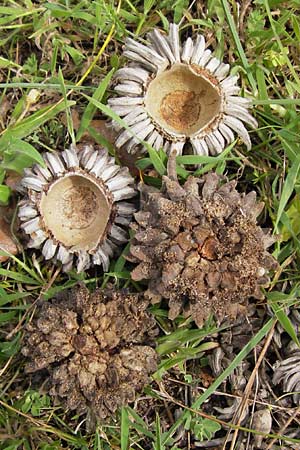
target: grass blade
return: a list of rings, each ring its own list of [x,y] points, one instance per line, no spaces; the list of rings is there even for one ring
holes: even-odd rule
[[[121,450],[128,450],[129,442],[129,423],[128,412],[126,408],[124,407],[122,407],[121,414]]]
[[[78,131],[76,137],[76,141],[78,142],[90,124],[91,121],[97,108],[93,103],[89,102],[83,113]],[[99,85],[93,95],[92,98],[100,102],[101,101],[106,90],[108,86],[114,72],[113,68],[104,78]]]
[[[284,184],[279,204],[278,209],[276,220],[274,228],[274,232],[277,232],[277,228],[282,214],[286,206],[291,195],[294,190],[300,166],[300,153],[295,158],[294,162],[289,170],[286,178]]]
[[[221,0],[221,1],[227,21],[229,26],[240,58],[244,68],[246,71],[249,82],[255,94],[256,90],[257,92],[257,87],[256,82],[250,70],[250,66],[247,59],[240,40],[239,37],[233,18],[230,11],[229,5],[227,0]]]

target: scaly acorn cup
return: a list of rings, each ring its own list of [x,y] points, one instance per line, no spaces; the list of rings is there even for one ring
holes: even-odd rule
[[[190,176],[182,187],[176,179],[175,158],[169,158],[168,176],[163,177],[163,185],[161,191],[141,185],[142,204],[139,212],[134,214],[136,222],[131,225],[135,233],[130,245],[129,261],[137,263],[131,274],[133,280],[149,280],[147,295],[151,298],[154,304],[164,298],[168,299],[170,319],[174,319],[181,313],[186,317],[192,317],[199,328],[212,312],[219,322],[226,316],[233,317],[237,314],[239,304],[246,304],[250,297],[263,298],[260,287],[269,284],[268,271],[276,266],[274,258],[267,252],[267,248],[274,242],[274,238],[256,224],[256,219],[263,207],[263,203],[256,203],[256,193],[241,194],[235,189],[236,181],[227,182],[224,178],[212,172],[200,178]]]
[[[158,356],[153,347],[158,330],[153,317],[147,311],[148,302],[141,294],[128,294],[118,291],[112,292],[99,289],[90,294],[85,287],[78,287],[62,294],[49,302],[44,301],[39,304],[33,320],[26,325],[22,354],[28,358],[24,369],[27,374],[42,371],[48,381],[44,387],[48,389],[55,402],[81,414],[91,411],[100,419],[104,419],[115,413],[118,407],[134,402],[136,396],[150,380],[150,375],[156,371]]]
[[[273,367],[274,373],[273,378],[273,382],[275,385],[282,384],[282,391],[289,394],[293,393],[292,398],[294,403],[298,405],[300,404],[300,351],[298,345],[292,341],[284,348],[284,356],[282,360],[276,362]]]
[[[135,209],[134,205],[123,200],[129,199],[136,195],[134,181],[127,168],[116,165],[114,158],[110,157],[104,148],[94,147],[87,145],[80,152],[77,147],[72,146],[60,153],[44,153],[45,169],[37,164],[31,169],[25,169],[25,175],[21,182],[22,187],[25,188],[26,198],[20,202],[18,216],[22,222],[21,227],[31,238],[27,247],[40,248],[46,260],[53,259],[61,263],[65,271],[69,271],[75,265],[78,272],[84,271],[92,265],[102,265],[104,271],[108,270],[110,257],[128,240],[127,230]]]
[[[129,152],[135,152],[139,145],[139,140],[144,140],[156,149],[163,148],[169,155],[175,148],[178,155],[182,153],[185,142],[190,142],[196,155],[215,155],[221,153],[226,146],[234,140],[235,131],[250,150],[251,141],[244,123],[253,128],[258,126],[256,120],[247,112],[251,105],[251,100],[239,96],[240,88],[237,84],[238,76],[229,75],[230,65],[222,63],[219,59],[213,56],[211,50],[205,48],[205,38],[198,34],[194,40],[189,37],[181,47],[178,25],[170,23],[169,34],[165,35],[156,29],[147,34],[148,42],[144,45],[131,38],[126,39],[124,55],[131,63],[117,71],[115,75],[116,82],[115,91],[119,96],[107,100],[110,106],[127,124],[130,130],[125,129],[114,120],[113,125],[119,134],[116,140],[116,147],[124,147]]]

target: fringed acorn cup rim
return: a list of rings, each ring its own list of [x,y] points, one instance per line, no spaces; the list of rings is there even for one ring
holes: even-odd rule
[[[206,48],[205,38],[198,34],[194,40],[189,37],[181,47],[178,25],[170,23],[169,34],[165,35],[156,29],[148,33],[146,45],[140,43],[131,38],[127,38],[123,55],[130,61],[129,65],[118,70],[115,75],[116,85],[114,89],[118,96],[109,99],[108,103],[112,110],[125,121],[129,129],[125,129],[114,120],[111,125],[119,132],[116,142],[116,147],[121,147],[132,153],[136,152],[143,140],[157,150],[161,148],[169,154],[175,149],[177,154],[181,154],[185,143],[190,142],[196,155],[216,155],[222,152],[226,146],[234,141],[236,133],[246,145],[247,149],[251,149],[251,141],[244,123],[255,129],[259,124],[248,111],[252,100],[239,96],[240,88],[237,84],[238,75],[229,75],[230,65],[222,62],[212,55],[212,51]]]

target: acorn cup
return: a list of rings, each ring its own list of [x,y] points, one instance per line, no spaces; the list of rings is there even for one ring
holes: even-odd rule
[[[22,187],[25,188],[25,199],[20,202],[18,216],[22,222],[21,227],[31,238],[27,247],[42,249],[42,253],[46,260],[52,259],[61,263],[64,271],[69,271],[75,266],[78,272],[84,271],[92,265],[101,265],[104,271],[108,270],[110,257],[128,240],[127,230],[135,208],[133,204],[124,200],[130,199],[136,195],[134,181],[127,168],[116,165],[114,158],[110,157],[105,149],[86,145],[81,151],[73,146],[60,153],[47,153],[43,155],[46,168],[36,165],[31,169],[25,169],[25,175],[21,182]]]
[[[131,38],[126,38],[123,56],[131,62],[116,72],[115,79],[116,85],[114,89],[118,96],[109,99],[108,103],[112,110],[125,121],[130,130],[124,128],[114,120],[112,124],[119,135],[114,143],[118,147],[122,147],[132,154],[142,148],[139,141],[144,140],[157,150],[163,147],[165,152],[169,154],[175,149],[177,154],[181,154],[185,143],[190,142],[196,155],[217,155],[235,139],[234,131],[250,150],[251,144],[249,135],[244,123],[255,129],[259,125],[248,111],[252,100],[239,96],[240,88],[237,84],[238,75],[229,75],[230,65],[222,62],[212,55],[211,50],[207,49],[204,37],[196,34],[195,40],[189,37],[181,46],[178,25],[170,23],[168,36],[155,29],[147,35],[146,46]]]
[[[158,356],[154,349],[154,339],[158,332],[154,318],[146,312],[148,302],[141,294],[129,294],[119,291],[112,292],[99,289],[92,294],[83,286],[68,291],[49,302],[40,302],[32,322],[26,325],[24,344],[22,350],[23,355],[27,357],[25,373],[34,373],[46,369],[48,373],[48,389],[55,402],[81,414],[91,411],[100,419],[104,419],[115,413],[120,406],[133,402],[136,396],[150,380],[150,376],[157,368]]]
[[[163,185],[160,191],[141,183],[140,187],[142,202],[140,210],[134,215],[136,221],[131,226],[135,233],[130,246],[129,260],[137,265],[131,273],[133,281],[148,280],[148,289],[146,293],[154,304],[164,298],[168,300],[169,308],[169,318],[174,319],[181,313],[186,317],[191,317],[200,328],[212,312],[219,322],[226,316],[235,317],[241,304],[246,304],[249,297],[263,298],[261,287],[269,284],[268,271],[276,267],[276,261],[266,250],[275,240],[269,233],[257,225],[256,220],[263,207],[263,203],[257,203],[255,192],[240,194],[235,188],[236,182],[211,172],[199,178],[190,176],[182,187],[176,178],[175,154],[169,159],[168,176],[163,176]]]

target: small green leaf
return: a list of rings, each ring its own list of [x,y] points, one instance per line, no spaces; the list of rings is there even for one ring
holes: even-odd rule
[[[7,186],[2,184],[1,186],[0,184],[0,204],[3,205],[7,205],[8,203],[11,192],[11,189]]]
[[[153,148],[149,145],[146,145],[152,163],[157,172],[162,176],[163,175],[166,173],[166,168],[163,163],[158,154],[156,150],[152,149]]]
[[[29,135],[38,128],[46,122],[61,112],[65,110],[66,107],[71,107],[77,103],[74,101],[68,101],[67,104],[62,102],[39,109],[38,111],[9,127],[3,135],[3,138],[8,132],[15,138],[19,138],[21,139]]]
[[[84,57],[84,55],[78,50],[73,47],[72,47],[68,45],[64,45],[64,48],[74,61],[75,65],[79,65]]]
[[[7,148],[3,153],[3,159],[2,166],[4,169],[8,169],[13,170],[19,173],[22,173],[23,169],[30,166],[34,163],[38,163],[40,165],[44,167],[45,165],[44,161],[42,157],[38,151],[30,144],[18,138],[11,136],[7,144]]]

